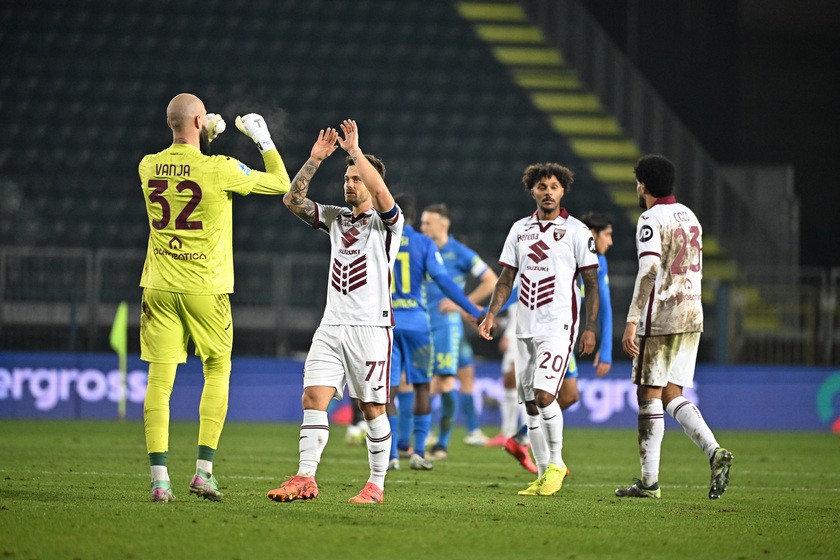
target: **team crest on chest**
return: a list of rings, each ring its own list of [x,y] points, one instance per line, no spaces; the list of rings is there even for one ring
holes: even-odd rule
[[[342,242],[345,248],[348,248],[356,242],[360,233],[354,226],[342,235]]]
[[[555,228],[553,235],[555,241],[561,241],[564,236],[567,230],[559,228]]]

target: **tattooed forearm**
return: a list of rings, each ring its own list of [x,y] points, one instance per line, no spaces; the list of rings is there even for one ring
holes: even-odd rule
[[[597,333],[598,331],[598,322],[597,318],[598,314],[600,301],[599,290],[597,275],[597,268],[592,267],[581,272],[585,293],[585,300],[587,329]]]
[[[515,278],[516,272],[508,268],[504,268],[501,273],[494,289],[492,298],[487,312],[496,315],[509,298],[512,291],[513,285]]]
[[[318,164],[309,159],[295,177],[291,186],[289,193],[292,205],[298,205],[302,204],[306,197],[312,177],[318,169]]]
[[[304,221],[313,225],[315,218],[315,205],[307,196],[308,191],[311,179],[319,167],[318,163],[310,159],[304,165],[294,178],[292,182],[290,190],[284,196],[284,202],[291,211]]]

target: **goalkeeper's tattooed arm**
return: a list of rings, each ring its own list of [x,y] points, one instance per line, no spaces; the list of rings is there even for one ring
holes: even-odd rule
[[[290,190],[284,196],[284,204],[303,221],[314,226],[315,220],[315,203],[307,197],[308,191],[312,177],[319,167],[321,162],[334,152],[337,147],[336,142],[339,133],[333,128],[320,131],[319,137],[312,149],[310,157],[294,178]]]

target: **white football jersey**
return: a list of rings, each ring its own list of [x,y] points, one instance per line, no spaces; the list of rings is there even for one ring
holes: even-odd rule
[[[567,332],[573,342],[576,336],[580,317],[580,289],[577,279],[580,270],[599,267],[593,236],[584,224],[561,209],[560,215],[551,222],[540,222],[536,213],[515,223],[508,234],[500,260],[500,265],[517,270],[519,274],[519,296],[516,312],[516,337],[553,336]]]
[[[632,300],[627,322],[638,322],[638,335],[653,336],[703,331],[703,312],[701,300],[702,260],[702,227],[693,212],[670,196],[661,198],[649,209],[642,213],[638,221],[636,236],[639,259],[650,254],[660,259],[654,287],[649,294],[640,294]]]
[[[331,243],[330,269],[328,275],[326,307],[321,321],[321,325],[368,325],[393,327],[393,313],[391,305],[391,276],[394,261],[399,250],[404,221],[404,216],[395,204],[394,216],[386,218],[374,209],[354,217],[351,208],[316,204],[315,228],[329,233]]]

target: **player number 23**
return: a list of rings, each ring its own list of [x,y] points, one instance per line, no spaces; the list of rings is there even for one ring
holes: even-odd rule
[[[698,239],[700,234],[700,229],[696,226],[691,226],[689,229],[691,237],[689,242],[688,235],[681,227],[676,229],[673,235],[675,239],[682,237],[682,242],[678,252],[670,268],[671,273],[676,275],[685,274],[689,269],[693,272],[697,272],[701,270],[700,257],[702,248]],[[697,261],[686,266],[685,259],[685,255],[688,245],[697,249]]]
[[[198,205],[202,198],[202,190],[198,184],[189,180],[179,182],[175,189],[180,193],[188,189],[193,195],[175,219],[175,230],[203,230],[203,221],[190,221],[189,217]],[[154,190],[148,194],[150,202],[160,204],[162,209],[162,215],[160,220],[154,220],[150,223],[156,230],[161,230],[167,227],[171,219],[171,213],[170,202],[162,196],[169,186],[168,180],[158,179],[149,180],[149,188]]]

